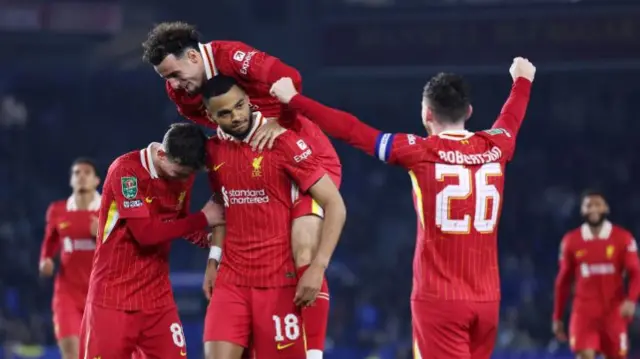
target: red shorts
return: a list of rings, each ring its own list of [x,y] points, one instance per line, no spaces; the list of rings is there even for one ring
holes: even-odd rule
[[[88,303],[82,322],[80,345],[80,355],[86,358],[131,358],[135,352],[137,357],[183,359],[187,356],[185,339],[176,307],[152,311],[125,311],[100,307]]]
[[[222,341],[231,343],[248,348],[251,339],[251,345],[256,357],[269,358],[306,359],[306,352],[304,334],[300,312],[293,302],[296,287],[262,288],[241,287],[230,284],[217,282],[214,287],[210,303],[207,309],[204,328],[204,342]]]
[[[569,333],[570,335],[570,345],[573,352],[577,352],[590,349],[601,353],[609,359],[616,358],[626,358],[629,347],[627,332],[627,321],[620,316],[618,312],[616,312],[604,317],[593,317],[576,313],[572,313],[570,321]]]
[[[489,359],[492,353],[496,337],[499,318],[499,302],[445,301],[434,300],[432,301],[412,301],[411,304],[414,345],[413,349],[415,358],[424,359]]]
[[[80,328],[84,310],[84,306],[78,306],[76,302],[72,299],[57,295],[54,295],[53,306],[52,305],[53,317],[54,333],[57,340],[59,340],[70,337],[80,337]]]
[[[324,211],[322,207],[315,201],[309,193],[303,193],[296,189],[295,188],[296,193],[294,194],[294,198],[295,198],[292,210],[292,218],[295,219],[301,217],[310,215],[314,215],[324,219]],[[329,173],[330,177],[339,189],[341,178],[339,170],[337,173]]]

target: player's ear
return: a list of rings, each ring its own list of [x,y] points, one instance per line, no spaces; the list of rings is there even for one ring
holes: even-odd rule
[[[473,106],[470,104],[469,104],[466,117],[465,120],[466,121],[472,116],[473,112]]]
[[[188,50],[187,49],[186,55],[189,61],[193,63],[197,63],[201,60],[199,52],[192,48]]]

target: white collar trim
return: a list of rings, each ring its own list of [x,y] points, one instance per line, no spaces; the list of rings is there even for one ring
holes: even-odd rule
[[[160,145],[159,143],[153,142],[148,145],[148,147],[140,151],[140,160],[142,165],[150,174],[152,179],[160,178],[159,177],[153,161],[152,150],[155,145]]]
[[[580,228],[581,234],[583,240],[588,241],[595,239],[601,239],[605,240],[609,238],[611,234],[612,230],[612,223],[608,220],[603,222],[600,232],[597,235],[597,237],[595,237],[588,224],[584,223]]]
[[[199,48],[201,56],[203,60],[206,75],[207,79],[211,79],[213,77],[218,75],[218,71],[215,62],[213,54],[213,50],[210,43],[203,44],[199,42]]]
[[[93,198],[92,202],[90,202],[88,207],[87,210],[90,211],[95,211],[99,210],[101,201],[101,197],[100,193],[96,191]],[[66,203],[66,210],[69,211],[79,211],[76,200],[76,197],[73,193],[68,199]]]
[[[444,139],[454,140],[458,140],[467,139],[473,136],[474,134],[475,133],[465,130],[453,130],[449,131],[444,131],[438,134],[437,136]],[[463,136],[462,138],[459,136]]]

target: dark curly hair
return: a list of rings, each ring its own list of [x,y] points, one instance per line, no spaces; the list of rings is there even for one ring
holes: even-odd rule
[[[208,139],[200,127],[194,124],[188,123],[176,123],[171,125],[169,129],[165,134],[162,144],[167,157],[173,162],[197,170],[203,169],[206,164],[206,144]]]
[[[184,22],[164,22],[157,25],[149,32],[146,40],[142,43],[143,53],[143,60],[155,66],[159,65],[167,56],[172,55],[179,57],[183,55],[187,49],[197,49],[200,41],[200,35],[194,26]]]
[[[585,199],[589,197],[599,197],[603,199],[606,203],[606,198],[605,194],[601,191],[597,189],[593,188],[592,188],[584,190],[581,194],[580,199],[581,204]]]
[[[459,75],[448,73],[439,73],[428,81],[424,88],[423,95],[432,110],[436,115],[438,120],[443,122],[456,123],[466,120],[470,103],[469,87],[465,80]]]

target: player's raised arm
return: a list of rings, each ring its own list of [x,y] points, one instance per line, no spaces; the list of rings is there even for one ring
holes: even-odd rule
[[[554,322],[553,329],[559,340],[566,340],[566,335],[562,322],[563,317],[567,302],[571,292],[571,284],[575,268],[575,264],[573,254],[569,246],[569,237],[565,236],[561,242],[559,260],[559,270],[555,280],[554,300],[553,321]]]
[[[525,116],[530,97],[532,83],[534,79],[536,70],[533,64],[526,59],[519,57],[514,59],[509,71],[513,79],[513,83],[510,94],[501,111],[497,119],[493,124],[492,129],[501,129],[506,130],[508,140],[513,143],[510,148],[514,149],[515,140]]]
[[[117,220],[124,220],[127,227],[131,232],[135,240],[142,245],[155,245],[167,242],[187,235],[205,228],[212,220],[213,213],[208,214],[203,210],[178,220],[167,222],[151,216],[147,203],[145,188],[139,188],[138,175],[135,170],[130,169],[123,165],[119,165],[108,173],[105,185],[114,195],[117,208]],[[111,219],[108,218],[104,228],[116,225],[107,222]],[[103,241],[107,240],[108,233],[103,233]]]
[[[53,259],[60,249],[60,237],[53,219],[54,206],[52,203],[48,208],[46,214],[46,219],[44,239],[41,248],[39,267],[40,272],[42,276],[52,276],[54,267]]]

